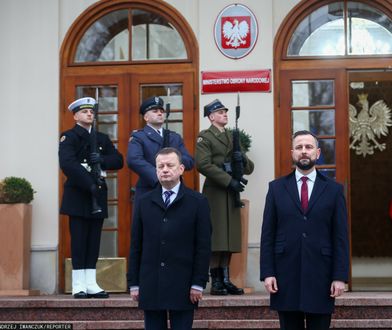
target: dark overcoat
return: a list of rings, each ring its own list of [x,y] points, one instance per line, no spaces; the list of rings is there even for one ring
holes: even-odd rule
[[[139,308],[146,310],[189,310],[196,306],[190,302],[190,290],[192,285],[197,285],[204,288],[208,279],[208,272],[211,247],[211,226],[208,202],[203,195],[187,188],[181,184],[178,194],[166,210],[162,198],[162,189],[160,185],[153,190],[143,195],[136,205],[132,226],[131,245],[127,278],[129,287],[134,286],[139,286]]]
[[[67,178],[64,185],[64,189],[60,212],[67,215],[72,216],[88,218],[105,218],[108,216],[107,207],[107,187],[105,182],[101,187],[98,199],[98,205],[102,208],[102,212],[95,215],[91,214],[92,208],[90,188],[95,182],[87,167],[90,153],[90,135],[88,131],[79,125],[75,125],[73,128],[61,134],[59,149],[59,159],[60,167]],[[121,169],[123,165],[123,157],[117,150],[106,134],[97,132],[97,147],[103,159],[101,166],[102,170],[114,170]]]
[[[155,165],[155,158],[157,153],[163,146],[163,137],[158,134],[152,127],[146,125],[143,129],[132,132],[128,145],[126,160],[129,168],[139,176],[136,186],[135,199],[134,204],[140,196],[146,192],[150,191],[157,186],[158,182]],[[180,135],[170,130],[169,137],[169,146],[175,148],[181,152],[182,158],[182,162],[186,170],[190,170],[193,168],[194,160],[187,150]]]
[[[315,183],[310,197],[307,212],[302,212],[296,180],[294,172],[289,175],[270,182],[265,205],[261,238],[261,251],[260,256],[261,280],[273,276],[277,279],[278,292],[270,296],[272,309],[280,311],[298,311],[328,314],[334,311],[334,299],[330,297],[330,289],[332,281],[337,280],[345,282],[348,280],[349,264],[349,251],[347,213],[342,185],[328,178],[317,172]]]
[[[212,124],[209,129],[201,131],[197,140],[195,156],[196,167],[198,171],[206,177],[203,187],[202,192],[208,199],[211,209],[211,217],[213,229],[212,240],[212,251],[218,251],[241,252],[241,231],[240,208],[235,207],[234,200],[234,193],[229,190],[228,186],[232,178],[223,168],[223,163],[231,161],[233,145],[232,142],[232,135],[226,130],[222,132]],[[253,162],[245,155],[246,161],[246,165],[244,168],[244,173],[249,174],[253,172],[254,166]]]

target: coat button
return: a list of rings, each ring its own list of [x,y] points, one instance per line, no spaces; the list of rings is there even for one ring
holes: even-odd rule
[[[303,219],[306,220],[307,220],[307,216],[304,216]]]
[[[168,220],[169,219],[165,218],[164,217],[163,222],[167,223],[165,222],[168,222]]]
[[[306,233],[302,233],[303,238],[307,238],[307,234]]]
[[[162,266],[160,267],[162,267],[166,266],[165,265],[164,261],[163,263],[162,261],[160,265]]]

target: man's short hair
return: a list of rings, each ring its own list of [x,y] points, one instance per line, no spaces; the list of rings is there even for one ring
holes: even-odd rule
[[[180,164],[182,164],[182,156],[181,152],[177,149],[172,147],[167,147],[160,149],[157,154],[156,153],[155,160],[160,155],[166,155],[168,154],[175,153],[177,156]]]
[[[301,131],[297,131],[293,134],[292,139],[292,143],[296,137],[304,135],[309,135],[313,136],[316,142],[316,146],[318,149],[319,145],[319,142],[317,136],[313,133],[307,130],[299,130]]]

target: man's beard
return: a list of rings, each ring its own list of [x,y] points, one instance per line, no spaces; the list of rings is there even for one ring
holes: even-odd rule
[[[306,171],[310,169],[315,166],[316,160],[313,160],[309,158],[303,158],[294,163],[300,169]],[[304,159],[308,160],[308,163],[302,163],[301,160],[305,160]]]

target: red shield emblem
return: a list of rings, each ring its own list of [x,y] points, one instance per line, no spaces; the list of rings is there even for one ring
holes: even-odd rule
[[[225,49],[230,49],[247,48],[251,47],[251,16],[226,16],[221,18],[221,47]]]

